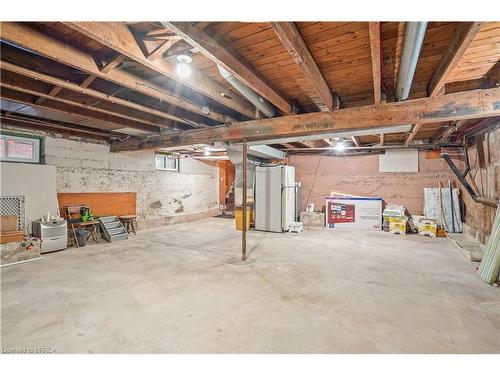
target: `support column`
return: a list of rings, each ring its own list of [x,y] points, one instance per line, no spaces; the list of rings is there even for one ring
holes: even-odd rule
[[[243,145],[243,180],[242,203],[242,217],[243,215],[242,224],[242,261],[245,261],[247,257],[246,254],[246,245],[247,223],[246,219],[247,215],[247,159],[248,147],[246,141]]]

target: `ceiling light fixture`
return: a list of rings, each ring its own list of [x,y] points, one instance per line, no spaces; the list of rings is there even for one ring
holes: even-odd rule
[[[345,147],[345,144],[342,142],[337,142],[335,146],[335,150],[338,152],[340,152],[344,151]]]
[[[178,62],[176,69],[177,75],[182,78],[188,78],[191,74],[191,68],[189,65],[192,61],[191,57],[187,55],[178,55],[176,58]]]

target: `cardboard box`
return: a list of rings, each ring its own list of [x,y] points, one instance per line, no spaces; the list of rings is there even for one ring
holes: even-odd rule
[[[382,198],[376,197],[373,198],[369,197],[335,196],[326,197],[326,227],[331,228],[359,229],[374,230],[381,230],[382,226]]]
[[[324,227],[325,225],[325,214],[321,212],[301,212],[300,215],[300,220],[306,228],[309,227]]]
[[[437,229],[438,227],[436,221],[431,219],[422,219],[419,221],[418,230],[418,234],[422,236],[436,237],[437,233]]]
[[[408,232],[409,227],[408,222],[407,220],[401,219],[403,220],[389,222],[389,231],[394,234],[406,235]]]

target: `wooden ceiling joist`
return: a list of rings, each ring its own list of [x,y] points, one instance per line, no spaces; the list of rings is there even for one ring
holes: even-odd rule
[[[242,82],[274,105],[279,109],[286,114],[292,114],[292,106],[284,96],[280,93],[248,64],[243,57],[222,44],[212,36],[188,22],[164,22],[163,24],[185,40],[187,42],[198,50],[215,63],[221,66],[236,77]]]
[[[48,95],[53,97],[55,96],[61,91],[62,87],[58,86],[54,86],[48,94]],[[40,97],[34,102],[37,104],[41,104],[45,101],[46,97]],[[3,61],[2,63],[2,69],[3,67]]]
[[[212,119],[223,123],[227,121],[226,116],[212,111],[208,114],[204,113],[200,105],[192,103],[174,95],[158,85],[147,81],[135,75],[123,70],[112,70],[107,73],[101,72],[93,56],[68,44],[57,40],[47,35],[35,30],[24,24],[7,22],[9,23],[2,23],[1,38],[10,42],[15,45],[34,52],[40,55],[55,61],[82,71],[90,75],[87,79],[91,81],[97,78],[105,80],[156,99],[173,105],[186,110]]]
[[[374,99],[374,104],[379,104],[381,101],[381,45],[380,26],[380,22],[369,22],[369,34],[370,42],[371,60],[373,81]]]
[[[251,104],[234,95],[221,95],[222,92],[228,94],[226,88],[209,77],[193,71],[188,79],[183,79],[179,78],[176,72],[175,66],[166,61],[160,59],[150,60],[144,54],[131,31],[125,24],[117,22],[65,22],[64,24],[69,27],[106,46],[148,68],[196,91],[248,117],[252,118],[254,113]]]
[[[464,22],[457,25],[457,29],[452,40],[450,42],[445,50],[439,63],[433,74],[428,86],[428,90],[429,96],[437,96],[444,86],[449,76],[465,53],[468,47],[483,24],[479,22]]]
[[[128,127],[149,132],[154,132],[154,128],[149,124],[142,121],[140,122],[123,115],[118,114],[110,111],[91,108],[81,103],[74,102],[69,100],[56,97],[50,97],[46,94],[36,91],[19,87],[2,81],[0,85],[2,89],[2,97],[12,101],[36,108],[45,109],[52,111],[56,111],[63,114],[72,114],[107,122],[113,124],[118,127]],[[24,95],[14,95],[6,91],[6,89],[22,94],[26,94],[38,97],[42,96],[49,100],[45,100],[43,104],[35,104]],[[1,80],[5,80],[4,76]]]
[[[103,73],[107,73],[116,68],[125,60],[125,56],[120,54],[118,54],[107,63],[103,65],[100,69],[101,72]]]
[[[301,35],[299,30],[293,22],[270,22],[271,26],[276,34],[309,81],[316,93],[321,99],[326,108],[331,111],[333,110],[333,96],[330,89],[310,52]]]
[[[1,69],[8,71],[36,80],[51,84],[57,87],[67,89],[82,94],[86,95],[105,101],[116,104],[167,119],[187,124],[193,127],[205,127],[191,121],[171,115],[167,113],[126,100],[108,95],[93,89],[83,87],[83,84],[78,85],[61,79],[27,69],[5,61],[1,60]],[[48,95],[53,96],[51,91]],[[162,124],[157,125],[162,127]]]
[[[147,56],[147,59],[151,61],[155,60],[159,58],[170,49],[173,45],[177,43],[181,38],[177,36],[173,36],[163,42]]]
[[[428,98],[418,99],[400,102],[341,109],[336,111],[312,113],[249,121],[214,127],[207,129],[180,132],[172,135],[153,138],[135,149],[179,146],[222,141],[238,142],[245,141],[272,139],[289,136],[319,135],[336,131],[347,131],[355,129],[367,129],[382,126],[395,126],[410,122],[415,123],[427,123],[496,116],[500,115],[500,87],[491,89],[463,92]],[[112,147],[113,151],[135,150],[130,145],[116,143]]]
[[[0,118],[4,124],[10,124],[14,125],[32,127],[34,126],[44,128],[48,128],[49,130],[66,131],[74,133],[79,133],[85,135],[89,135],[101,137],[108,139],[112,137],[119,138],[124,138],[125,136],[119,133],[109,132],[97,129],[87,128],[73,124],[58,122],[60,121],[46,120],[47,119],[42,120],[30,117],[4,113],[0,115]]]
[[[453,37],[442,55],[441,59],[430,80],[428,86],[428,92],[430,98],[444,93],[445,84],[448,78],[465,53],[468,47],[482,26],[482,22],[462,22],[457,25],[457,28]],[[422,124],[416,123],[406,140],[405,145],[408,146],[422,127]]]

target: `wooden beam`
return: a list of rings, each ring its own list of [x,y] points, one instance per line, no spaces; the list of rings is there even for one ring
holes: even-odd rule
[[[152,70],[194,90],[226,106],[251,118],[253,114],[253,108],[250,103],[234,95],[230,98],[220,95],[228,91],[224,86],[218,83],[213,79],[198,72],[193,71],[188,79],[181,79],[177,74],[175,66],[166,61],[159,59],[150,61],[144,55],[133,34],[125,24],[117,22],[64,22],[65,25],[108,47],[138,63]]]
[[[63,88],[59,86],[54,86],[48,94],[48,95],[53,97],[57,95],[60,91]],[[42,104],[46,99],[46,97],[40,97],[34,102],[37,104]],[[3,67],[3,62],[2,64],[2,69]]]
[[[20,103],[36,108],[46,109],[59,112],[65,114],[72,114],[86,117],[115,124],[119,127],[129,127],[150,132],[154,132],[154,128],[149,124],[143,122],[139,122],[125,116],[109,111],[91,108],[83,104],[56,97],[51,97],[38,91],[23,88],[2,81],[6,80],[4,75],[0,84],[0,88],[11,90],[18,93],[36,96],[43,96],[51,100],[46,100],[42,105],[36,104],[25,96],[16,95],[12,95],[4,90],[2,92],[2,97],[8,100]]]
[[[0,117],[3,123],[9,123],[18,126],[29,125],[27,126],[34,125],[38,127],[45,127],[56,130],[60,130],[67,131],[76,132],[87,135],[93,135],[106,138],[115,137],[123,138],[127,136],[119,133],[109,132],[97,129],[85,128],[77,125],[50,120],[34,118],[25,116],[2,114]]]
[[[356,136],[352,136],[351,139],[354,144],[356,147],[360,147],[361,146],[359,141],[357,137]]]
[[[149,115],[153,115],[174,121],[187,124],[193,127],[205,127],[191,121],[139,104],[103,93],[86,87],[89,86],[85,83],[96,76],[90,76],[80,85],[41,73],[36,72],[2,60],[0,60],[2,69],[8,71],[39,81],[54,85],[57,87],[67,89],[82,94],[86,95],[105,101],[116,104],[146,113]],[[49,96],[54,96],[50,92]],[[160,123],[158,126],[162,126]]]
[[[420,123],[416,123],[413,127],[405,142],[405,147],[408,147],[411,142],[422,126],[424,124]]]
[[[135,75],[124,70],[112,70],[107,73],[102,73],[97,65],[93,56],[66,43],[60,41],[33,29],[25,24],[6,22],[2,24],[1,39],[55,61],[90,74],[95,78],[87,77],[90,81],[98,78],[106,80],[153,98],[176,106],[223,123],[227,120],[226,116],[212,111],[208,115],[204,113],[200,105],[190,102],[167,91],[161,86],[145,80]],[[253,115],[253,106],[248,112]]]
[[[428,86],[428,92],[430,97],[444,94],[445,83],[465,53],[468,47],[481,27],[482,26],[482,22],[464,22],[458,24],[456,31],[447,47],[443,53],[441,59],[430,80]],[[408,146],[420,129],[422,124],[416,123],[413,128],[404,145]]]
[[[486,90],[479,90],[463,92],[428,98],[341,109],[330,112],[321,112],[264,119],[235,123],[223,126],[217,126],[207,129],[179,132],[171,136],[157,137],[146,141],[139,147],[134,148],[124,144],[117,144],[112,147],[114,151],[148,148],[181,146],[219,141],[237,142],[259,140],[275,140],[279,144],[279,138],[294,136],[311,135],[319,135],[339,131],[349,131],[355,129],[367,129],[383,126],[393,126],[411,123],[427,123],[474,118],[500,116],[500,87]]]
[[[333,97],[329,87],[302,37],[294,22],[270,22],[270,24],[276,34],[297,64],[312,86],[315,91],[316,95],[320,97],[324,105],[331,111],[333,110]]]
[[[380,22],[369,22],[369,32],[371,55],[371,60],[373,81],[374,97],[374,104],[379,104],[381,101],[381,47],[380,26]]]
[[[465,53],[468,47],[482,26],[482,22],[464,22],[459,24],[458,24],[456,32],[442,55],[441,59],[430,80],[428,86],[428,92],[430,97],[438,95],[441,90],[444,86],[448,78]]]
[[[173,45],[177,43],[181,38],[177,36],[175,36],[171,37],[162,43],[147,56],[147,59],[151,61],[155,60],[159,58],[170,49]]]
[[[380,146],[384,146],[385,138],[385,134],[380,134],[379,136],[380,142]]]
[[[163,22],[164,25],[173,31],[215,63],[221,66],[226,70],[231,73],[246,85],[273,104],[286,114],[292,114],[292,107],[286,98],[273,87],[245,61],[245,59],[236,52],[221,43],[210,35],[187,22]]]
[[[321,148],[330,147],[331,145],[327,141],[320,139],[316,140],[306,141],[300,141],[301,144],[308,148]]]
[[[433,138],[431,142],[435,144],[439,143],[446,139],[458,130],[467,124],[469,122],[466,120],[460,120],[456,121],[453,121],[451,125],[443,130],[440,134]]]
[[[89,75],[79,86],[82,88],[88,88],[97,77],[93,75]]]
[[[103,73],[107,73],[119,66],[125,59],[125,56],[120,54],[118,54],[106,64],[101,67],[100,70]]]

